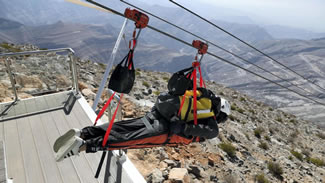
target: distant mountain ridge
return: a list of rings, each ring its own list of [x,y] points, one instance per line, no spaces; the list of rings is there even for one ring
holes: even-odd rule
[[[263,26],[263,28],[275,38],[278,39],[300,39],[307,40],[320,38],[325,37],[325,33],[317,33],[310,31],[309,31],[302,29],[289,27],[285,26],[273,25],[272,25]]]
[[[3,30],[11,29],[15,29],[20,27],[24,25],[18,22],[14,21],[13,21],[6,19],[0,17],[0,28]]]
[[[8,30],[0,29],[0,33],[5,36],[0,37],[0,41],[7,41],[15,43],[32,43],[40,47],[48,48],[67,47],[73,47],[81,57],[90,58],[98,62],[105,62],[109,57],[109,53],[113,48],[114,43],[118,34],[119,30],[110,24],[100,25],[89,25],[77,23],[66,23],[61,21],[52,24],[37,26],[22,26]],[[159,65],[162,57],[166,60],[163,64],[168,63],[176,58],[176,60],[189,60],[187,63],[192,61],[185,55],[193,54],[193,48],[186,46],[165,36],[150,30],[144,29],[139,37],[139,44],[146,48],[155,47],[156,53],[150,56],[141,53],[141,46],[138,47],[140,52],[138,58],[145,63],[151,62],[154,64],[143,64],[148,69],[155,69],[155,65]],[[217,22],[237,33],[244,38],[253,42],[272,39],[272,37],[259,27],[254,25],[246,25],[223,22]],[[222,45],[233,45],[236,41],[224,34],[217,34],[213,27],[206,25],[202,22],[196,26],[191,25],[191,21],[186,21],[189,17],[184,15],[179,21],[180,26],[192,29],[199,34],[203,34],[197,29],[206,26],[204,38],[217,40]],[[153,24],[164,31],[183,39],[191,43],[194,38],[160,22],[154,21]],[[126,39],[122,41],[121,48],[122,52],[126,52],[125,40],[130,39],[131,31],[133,28],[133,23],[129,23],[127,28]],[[164,67],[159,66],[159,68],[167,68],[163,71],[169,71],[168,66]],[[166,54],[167,49],[172,54]]]
[[[53,24],[38,26],[25,26],[8,20],[13,26],[9,26],[10,29],[3,29],[0,25],[0,41],[5,41],[17,43],[32,43],[40,47],[45,48],[71,47],[76,50],[77,55],[99,62],[106,63],[113,48],[119,29],[110,24],[100,25],[89,25],[77,23],[68,23],[60,21]],[[321,85],[325,87],[324,79],[324,39],[317,39],[308,41],[296,40],[275,40],[261,27],[254,25],[223,22],[213,20],[218,24],[259,48],[274,57],[282,61],[289,66],[308,77],[317,80]],[[202,68],[205,79],[214,80],[226,85],[243,91],[265,101],[273,106],[280,107],[290,110],[287,106],[298,106],[292,101],[301,100],[311,105],[311,103],[292,94],[253,76],[241,70],[225,64],[211,57],[206,56],[203,61]],[[193,60],[194,56],[195,50],[164,36],[149,30],[145,30],[141,34],[135,57],[137,67],[145,69],[173,72],[189,66]],[[200,35],[204,34],[204,37],[225,47],[251,61],[260,65],[289,80],[294,79],[292,73],[288,73],[280,72],[279,67],[273,63],[249,49],[240,45],[238,42],[222,33],[217,31],[211,26],[205,24],[201,21],[189,21],[189,16],[184,15],[175,19],[175,23],[190,30]],[[189,42],[193,41],[193,37],[184,34],[165,24],[156,21],[150,22],[155,26]],[[129,23],[126,34],[126,41],[122,40],[121,48],[117,55],[116,64],[126,54],[127,48],[125,43],[130,37],[133,27],[133,23]],[[209,50],[222,57],[238,63],[247,68],[257,71],[254,67],[243,64],[233,57],[217,49],[210,46]],[[296,115],[304,117],[313,115],[315,112],[319,112],[323,108],[321,107],[315,110],[305,112],[303,108],[292,111]],[[298,82],[305,87],[311,90],[315,90],[317,95],[322,97],[319,90],[308,85],[300,79]],[[308,118],[314,121],[321,121],[325,118],[321,116],[314,118]],[[168,16],[177,16],[177,11],[171,12]],[[283,100],[289,98],[291,100]],[[206,30],[203,32],[199,30]]]

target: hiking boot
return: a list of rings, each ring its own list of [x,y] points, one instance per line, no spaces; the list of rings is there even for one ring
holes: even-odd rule
[[[63,160],[65,158],[76,155],[79,155],[79,148],[84,144],[84,140],[79,137],[75,136],[73,136],[73,137],[67,140],[58,150],[56,154],[56,161],[59,162]]]
[[[58,151],[65,143],[67,141],[75,136],[80,137],[81,133],[82,132],[78,129],[72,128],[74,129],[71,129],[57,139],[54,144],[53,147],[54,152],[58,152]]]

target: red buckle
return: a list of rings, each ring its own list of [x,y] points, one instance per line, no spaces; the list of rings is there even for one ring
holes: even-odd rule
[[[130,8],[126,8],[124,13],[125,17],[130,19],[136,22],[135,23],[136,28],[145,28],[147,25],[149,21],[149,17],[145,14],[134,9],[132,11]]]
[[[200,65],[201,64],[197,61],[193,62],[192,63],[192,67],[199,67]]]
[[[192,45],[194,47],[198,49],[198,53],[203,55],[203,54],[207,53],[208,47],[208,45],[207,44],[202,42],[203,41],[197,40],[193,40]]]

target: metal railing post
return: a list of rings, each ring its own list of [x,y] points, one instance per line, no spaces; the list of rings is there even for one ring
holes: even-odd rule
[[[16,81],[11,70],[10,64],[11,66],[11,60],[8,59],[10,58],[6,58],[5,61],[5,65],[7,69],[7,72],[9,76],[14,93],[15,97],[14,103],[15,102],[19,100],[17,93],[16,85]]]
[[[74,75],[73,72],[74,74],[73,67],[73,62],[71,57],[72,57],[69,53],[69,67],[71,74],[72,84],[73,84],[72,88],[74,88],[75,78],[74,79]]]
[[[69,56],[71,63],[72,67],[71,71],[72,69],[72,78],[74,87],[77,95],[79,94],[79,86],[78,82],[77,69],[76,62],[74,54],[74,52],[70,50]]]

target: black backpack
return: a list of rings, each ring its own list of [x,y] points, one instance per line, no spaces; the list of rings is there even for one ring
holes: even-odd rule
[[[109,83],[108,88],[120,93],[124,93],[128,94],[131,90],[133,86],[135,78],[135,72],[133,60],[133,50],[130,50],[129,52],[116,67],[111,75]]]
[[[180,96],[184,94],[186,90],[190,90],[193,88],[193,84],[191,79],[190,78],[191,75],[193,70],[193,67],[190,67],[177,72],[172,75],[168,82],[168,90],[170,94],[176,96]]]

